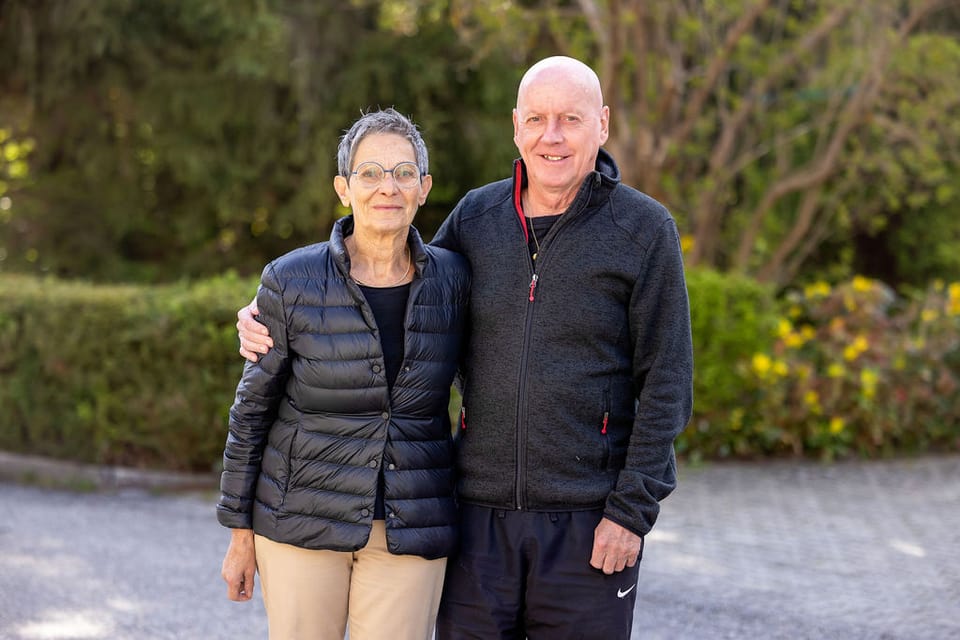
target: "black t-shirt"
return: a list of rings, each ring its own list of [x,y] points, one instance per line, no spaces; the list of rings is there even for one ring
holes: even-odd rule
[[[360,285],[361,290],[372,309],[379,329],[381,345],[384,353],[385,367],[388,386],[391,390],[400,368],[403,358],[404,320],[410,287],[409,283],[393,287],[371,287]]]
[[[393,287],[370,287],[360,284],[360,288],[372,310],[380,333],[380,341],[384,353],[385,369],[388,387],[391,391],[403,361],[404,321],[410,287],[410,283]],[[374,519],[385,519],[383,474],[381,468],[374,512]]]
[[[529,240],[528,247],[532,258],[539,252],[540,246],[554,224],[563,214],[534,217],[527,217],[528,232]]]

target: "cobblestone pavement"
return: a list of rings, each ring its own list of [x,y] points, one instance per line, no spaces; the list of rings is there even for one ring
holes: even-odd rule
[[[642,566],[634,638],[657,640],[763,639],[942,640],[960,637],[960,455],[909,460],[834,464],[784,462],[683,467],[679,489],[663,503],[660,522],[648,539]],[[159,639],[235,640],[267,637],[262,602],[233,603],[226,600],[218,569],[229,535],[215,521],[213,492],[171,495],[134,489],[81,494],[0,482],[0,640]]]
[[[891,461],[825,464],[811,463],[775,463],[716,465],[684,470],[677,491],[663,502],[660,520],[648,539],[642,570],[634,638],[889,639],[960,639],[960,456]]]

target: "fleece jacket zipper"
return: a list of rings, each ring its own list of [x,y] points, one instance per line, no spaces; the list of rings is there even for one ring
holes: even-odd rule
[[[532,323],[534,291],[538,277],[536,273],[536,264],[531,264],[532,277],[528,295],[529,303],[526,310],[524,329],[522,335],[521,356],[518,385],[518,399],[516,419],[516,428],[515,451],[516,458],[515,473],[515,506],[516,510],[522,510],[524,505],[523,492],[525,477],[525,467],[524,444],[526,433],[526,373],[529,356],[529,336]],[[524,238],[523,250],[528,254],[529,237],[521,200],[522,186],[522,169],[519,163],[515,166],[514,195],[514,203]]]

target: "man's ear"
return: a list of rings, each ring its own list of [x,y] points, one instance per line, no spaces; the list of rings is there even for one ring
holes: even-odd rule
[[[604,105],[601,112],[601,145],[605,144],[609,136],[609,122],[610,112],[608,106]]]
[[[515,107],[512,112],[512,117],[514,132],[513,140],[518,149],[519,149],[518,139],[519,135],[519,116],[518,112]]]

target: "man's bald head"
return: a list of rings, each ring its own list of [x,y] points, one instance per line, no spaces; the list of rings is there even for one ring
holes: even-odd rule
[[[602,90],[599,78],[591,68],[579,60],[565,56],[552,56],[541,60],[530,67],[521,79],[518,90],[517,103],[519,107],[527,90],[532,86],[541,82],[554,82],[561,79],[575,87],[582,94],[582,98],[589,104],[599,109],[603,106]]]

